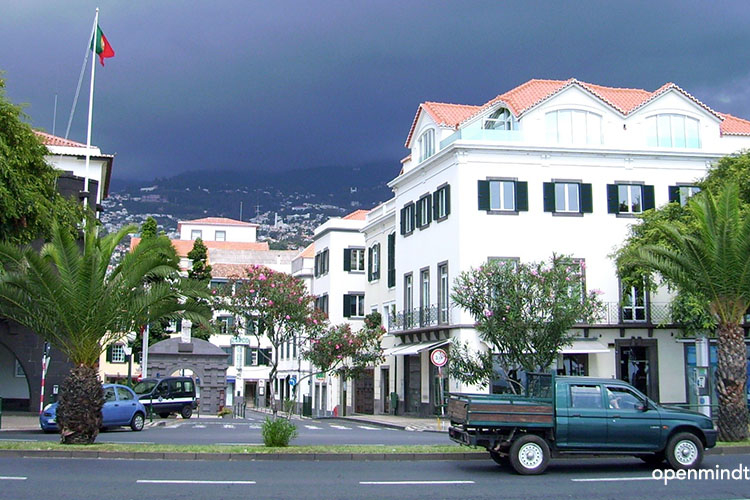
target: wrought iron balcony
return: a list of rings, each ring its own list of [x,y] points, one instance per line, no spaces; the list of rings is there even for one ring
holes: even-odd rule
[[[639,324],[654,325],[664,325],[673,323],[671,315],[670,303],[649,303],[644,306],[632,306],[624,305],[618,302],[608,302],[604,304],[604,309],[600,316],[594,322],[594,324],[607,325]]]
[[[441,325],[445,325],[450,323],[451,311],[450,307],[441,309],[436,305],[408,310],[398,312],[395,316],[388,317],[388,332],[411,330],[426,327]]]

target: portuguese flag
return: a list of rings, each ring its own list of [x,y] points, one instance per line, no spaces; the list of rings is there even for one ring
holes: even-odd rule
[[[97,24],[96,32],[92,41],[91,45],[91,49],[95,51],[97,55],[98,54],[101,65],[104,66],[104,59],[107,58],[114,57],[115,53],[107,39],[98,25]]]

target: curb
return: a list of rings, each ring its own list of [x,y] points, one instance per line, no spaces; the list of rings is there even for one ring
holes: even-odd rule
[[[334,420],[342,422],[355,422],[389,428],[418,432],[427,432],[447,434],[448,430],[441,430],[429,428],[418,428],[418,426],[395,423],[370,420],[366,418],[360,418],[356,416],[350,417],[321,417],[321,420],[325,418],[327,420]]]

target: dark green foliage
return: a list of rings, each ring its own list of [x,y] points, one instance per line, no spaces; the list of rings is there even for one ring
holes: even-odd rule
[[[140,232],[142,239],[146,239],[153,238],[157,236],[158,227],[157,222],[154,218],[149,216],[143,224],[142,224]]]
[[[46,162],[44,157],[48,152],[28,124],[23,121],[25,117],[20,107],[12,104],[5,98],[4,82],[0,77],[0,240],[15,244],[24,244],[40,237],[45,238],[50,235],[52,220],[56,218],[64,226],[73,232],[77,223],[84,219],[81,205],[74,200],[66,200],[56,190],[56,182],[59,172]]]
[[[197,238],[192,249],[187,255],[188,258],[192,260],[192,267],[188,272],[188,277],[191,279],[208,283],[211,279],[211,273],[212,267],[207,264],[207,248],[202,239],[201,238]]]
[[[83,365],[78,365],[72,369],[64,381],[61,388],[61,395],[57,410],[57,416],[61,437],[61,444],[89,444],[95,441],[102,423],[102,416],[101,411],[104,401],[102,385],[95,367]]]
[[[298,436],[298,431],[295,425],[286,418],[272,418],[266,417],[261,428],[264,445],[268,447],[287,447],[290,441]]]

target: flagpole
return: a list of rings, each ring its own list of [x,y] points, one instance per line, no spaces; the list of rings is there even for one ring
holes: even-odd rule
[[[91,138],[93,107],[94,84],[95,70],[96,64],[95,66],[96,57],[92,57],[89,102],[87,135],[85,161],[85,169],[84,192],[85,197],[83,204],[85,209],[88,205],[89,191],[89,177]],[[94,22],[94,37],[96,37],[98,22],[99,9],[97,7]],[[93,49],[96,50],[96,45],[92,36]]]

